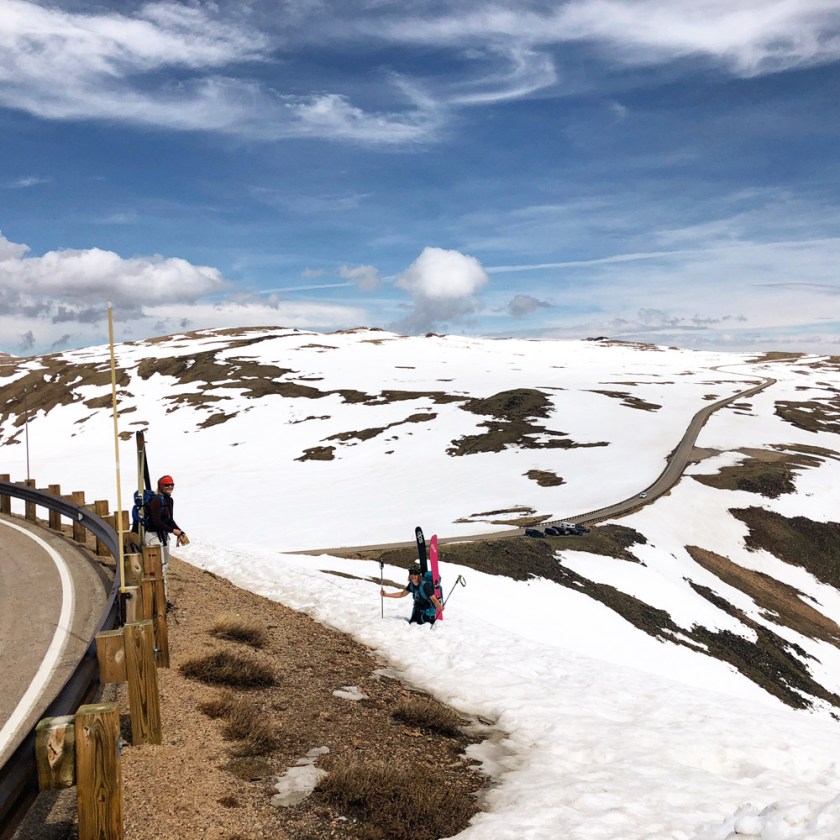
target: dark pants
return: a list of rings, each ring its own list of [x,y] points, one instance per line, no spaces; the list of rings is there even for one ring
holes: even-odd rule
[[[436,613],[428,614],[423,610],[416,606],[413,610],[409,623],[414,623],[423,624],[428,623],[433,625],[436,620]]]

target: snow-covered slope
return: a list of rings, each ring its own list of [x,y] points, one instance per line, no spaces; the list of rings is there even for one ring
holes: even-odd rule
[[[459,709],[495,719],[508,737],[477,752],[499,776],[489,806],[463,837],[682,838],[839,837],[840,728],[840,598],[836,574],[840,472],[838,358],[742,356],[596,341],[555,342],[400,336],[370,329],[322,335],[287,328],[193,333],[117,346],[123,502],[135,487],[133,431],[145,429],[153,472],[176,477],[177,518],[194,541],[182,556],[351,632],[403,667],[411,679]],[[557,541],[515,579],[494,573],[495,542],[470,553],[444,552],[444,590],[461,574],[469,579],[434,632],[397,621],[405,602],[386,602],[386,621],[379,618],[378,564],[287,552],[409,540],[416,524],[443,537],[467,536],[585,512],[637,494],[658,476],[694,414],[709,402],[737,393],[764,376],[776,384],[713,415],[698,439],[695,462],[669,494],[579,541]],[[25,478],[25,388],[31,473],[38,481],[116,501],[116,478],[107,347],[0,363],[0,471]],[[418,633],[435,656],[416,657]],[[355,574],[356,580],[324,574],[323,569]],[[400,581],[403,571],[386,565],[386,575]]]

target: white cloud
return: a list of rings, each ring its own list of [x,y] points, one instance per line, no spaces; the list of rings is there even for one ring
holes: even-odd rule
[[[675,0],[574,0],[546,8],[540,3],[521,3],[517,9],[494,3],[471,4],[439,16],[415,4],[413,14],[376,22],[369,34],[405,42],[460,47],[479,43],[516,45],[519,49],[551,48],[572,43],[593,45],[604,62],[635,66],[651,66],[687,56],[707,56],[725,63],[737,74],[750,75],[833,61],[840,57],[840,9],[834,0],[701,0],[688,4]]]
[[[339,270],[339,276],[346,279],[353,281],[360,290],[368,292],[376,289],[380,285],[381,279],[378,269],[370,265],[364,265],[352,267],[344,265]]]
[[[49,183],[51,179],[42,177],[30,176],[25,176],[10,181],[3,185],[6,189],[27,189],[31,187]]]
[[[504,310],[514,318],[523,318],[542,308],[551,308],[552,304],[527,294],[518,294],[513,297]]]
[[[23,110],[47,119],[100,119],[159,126],[176,130],[210,130],[268,140],[296,137],[330,137],[358,143],[396,143],[426,141],[440,125],[434,108],[413,98],[392,112],[369,113],[342,94],[327,92],[289,94],[254,78],[249,64],[271,64],[275,47],[268,35],[237,16],[223,17],[211,7],[164,2],[147,4],[134,15],[115,13],[74,13],[22,0],[5,0],[0,23],[0,105]]]
[[[196,328],[250,326],[273,324],[318,329],[336,329],[368,323],[369,315],[363,308],[331,303],[285,300],[277,294],[246,294],[235,292],[217,268],[194,265],[183,259],[158,256],[127,258],[99,249],[50,251],[42,256],[28,256],[28,246],[12,242],[0,234],[0,346],[23,353],[46,352],[59,348],[101,343],[107,336],[107,301],[113,303],[113,313],[121,341]]]
[[[411,332],[421,332],[430,330],[441,324],[457,322],[479,310],[481,306],[475,295],[490,279],[477,259],[453,250],[447,250],[435,247],[426,247],[418,258],[395,279],[395,285],[407,291],[412,299],[412,312],[398,324],[399,328]]]
[[[835,61],[840,57],[840,11],[835,0],[703,0],[687,5],[676,0],[579,0],[553,5],[524,0],[514,7],[486,1],[441,4],[427,0],[410,4],[349,2],[339,7],[315,3],[285,5],[260,18],[258,7],[157,2],[129,11],[76,12],[24,0],[5,0],[0,18],[0,104],[45,118],[114,120],[177,130],[214,131],[268,141],[304,137],[328,138],[358,144],[415,144],[436,140],[456,107],[487,105],[547,92],[559,94],[599,74],[598,67],[657,67],[688,57],[706,59],[733,74],[748,76]],[[348,74],[329,85],[310,89],[294,87],[278,69],[298,52],[344,49],[348,43],[352,49],[383,44],[393,50],[392,68],[364,77]],[[417,44],[440,51],[450,72],[417,74],[417,64],[401,61],[399,47]],[[584,49],[589,59],[583,67],[565,68],[570,45]],[[614,105],[618,118],[626,112]]]

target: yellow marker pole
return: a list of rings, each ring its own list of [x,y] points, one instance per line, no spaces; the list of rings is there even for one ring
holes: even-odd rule
[[[109,335],[111,370],[113,418],[114,432],[115,461],[117,492],[117,499],[116,528],[118,536],[119,557],[116,558],[119,576],[121,593],[125,593],[124,547],[121,486],[117,399],[116,388],[116,369],[114,349],[114,337],[112,307],[111,301],[108,301],[107,307],[108,312]]]

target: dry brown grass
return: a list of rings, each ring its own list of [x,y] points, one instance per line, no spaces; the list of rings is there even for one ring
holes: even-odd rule
[[[244,697],[240,697],[235,700],[226,718],[226,724],[223,730],[225,737],[239,742],[234,752],[236,755],[243,756],[265,755],[272,752],[278,745],[278,737],[276,729],[270,720],[258,706]]]
[[[212,719],[226,718],[230,713],[236,700],[236,696],[232,691],[226,690],[216,696],[200,702],[198,706],[200,711]]]
[[[224,737],[230,740],[239,742],[232,753],[239,757],[266,755],[278,748],[279,740],[277,730],[261,708],[249,698],[237,695],[232,691],[226,690],[214,697],[199,703],[199,710],[211,718],[224,720],[225,724],[223,731]]]
[[[238,688],[270,687],[276,683],[276,677],[269,667],[254,657],[223,650],[219,650],[206,655],[189,659],[181,665],[180,670],[185,676],[209,684],[225,685]]]
[[[401,701],[393,711],[392,717],[402,723],[446,736],[457,736],[461,732],[462,721],[458,715],[451,709],[428,697],[417,697]]]
[[[215,637],[229,640],[244,643],[256,648],[263,647],[266,643],[268,636],[266,628],[258,621],[249,617],[245,617],[233,612],[224,612],[217,615],[210,632]]]
[[[318,790],[343,813],[366,823],[365,840],[435,840],[452,835],[454,825],[463,826],[478,810],[475,799],[460,791],[453,790],[436,771],[425,769],[421,774],[410,768],[376,763],[353,762],[332,769],[329,774],[318,786]]]

